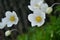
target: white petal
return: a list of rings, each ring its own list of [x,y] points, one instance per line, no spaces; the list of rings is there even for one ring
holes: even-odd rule
[[[16,19],[14,23],[16,25],[17,24],[19,20],[15,11],[13,11],[13,13]]]
[[[39,2],[39,0],[31,0],[30,3],[30,5],[34,5],[34,4]]]
[[[5,26],[1,21],[0,25],[0,29],[3,29]]]
[[[47,8],[48,8],[48,4],[47,3],[43,3],[41,6],[41,10],[44,12],[46,12]]]
[[[32,27],[36,26],[36,23],[32,23],[34,22],[31,23]]]
[[[12,12],[8,11],[6,11],[5,15],[8,16],[10,16]]]
[[[33,6],[28,5],[28,7],[31,11],[35,11],[34,10]]]
[[[46,17],[45,13],[39,10],[35,10],[37,11],[34,11],[35,16],[41,16],[44,20]]]
[[[12,27],[13,24],[9,23],[8,22],[7,27]]]
[[[31,0],[30,3],[32,5],[36,4],[37,3],[41,3],[45,1],[43,0]]]
[[[16,19],[13,24],[17,25],[15,24],[17,24],[19,20],[17,16]]]
[[[6,21],[7,27],[13,27],[11,26],[15,23],[13,22],[11,22],[7,17],[7,23]]]
[[[5,23],[7,22],[6,16],[5,18],[2,18],[2,22]]]
[[[40,27],[44,24],[45,20],[42,20],[41,22],[36,25],[39,27]]]
[[[1,26],[2,25],[4,27],[5,27],[7,22],[6,18],[2,18]]]
[[[30,5],[32,6],[28,5],[28,7],[31,11],[35,11],[40,9],[33,7],[35,6]]]
[[[14,12],[13,10],[12,15],[18,16],[17,15],[15,11]]]
[[[11,11],[8,11],[4,14],[8,17],[13,16],[17,16],[16,12],[15,11],[9,12]]]
[[[4,18],[2,18],[2,22],[0,22],[0,29],[3,29],[6,25],[6,19]]]
[[[2,22],[8,26],[6,27],[11,27],[13,25],[9,20],[7,17],[5,18],[4,19],[3,17]]]
[[[28,19],[30,22],[34,22],[35,20],[35,15],[34,14],[30,14],[28,15]]]

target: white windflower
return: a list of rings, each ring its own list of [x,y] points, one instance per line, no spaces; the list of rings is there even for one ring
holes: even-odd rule
[[[28,7],[31,11],[41,10],[40,11],[46,12],[47,7],[48,9],[48,4],[43,2],[45,1],[43,0],[31,0],[30,2],[30,6],[29,4]]]
[[[36,11],[32,14],[29,14],[28,17],[29,22],[30,21],[32,26],[36,26],[37,25],[39,27],[43,25],[45,21],[45,13],[41,11]]]
[[[17,24],[19,20],[15,11],[12,12],[8,11],[4,14],[6,15],[5,19],[3,19],[6,23],[8,28],[9,27],[11,27],[14,23],[16,25]]]

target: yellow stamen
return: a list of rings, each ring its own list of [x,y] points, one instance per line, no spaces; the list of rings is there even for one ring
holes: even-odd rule
[[[11,16],[10,19],[11,22],[15,21],[15,16]]]
[[[43,19],[39,16],[36,17],[36,22],[39,22]]]

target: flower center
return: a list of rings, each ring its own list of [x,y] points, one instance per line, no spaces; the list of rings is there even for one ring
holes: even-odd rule
[[[36,22],[39,22],[43,19],[39,16],[36,17]]]
[[[11,16],[10,19],[11,22],[15,21],[15,17],[13,16]]]

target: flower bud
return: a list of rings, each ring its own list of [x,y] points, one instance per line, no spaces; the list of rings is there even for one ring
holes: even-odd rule
[[[46,11],[47,14],[49,14],[53,11],[52,7],[48,7]]]
[[[11,30],[9,30],[5,32],[5,36],[7,36],[11,35]]]

